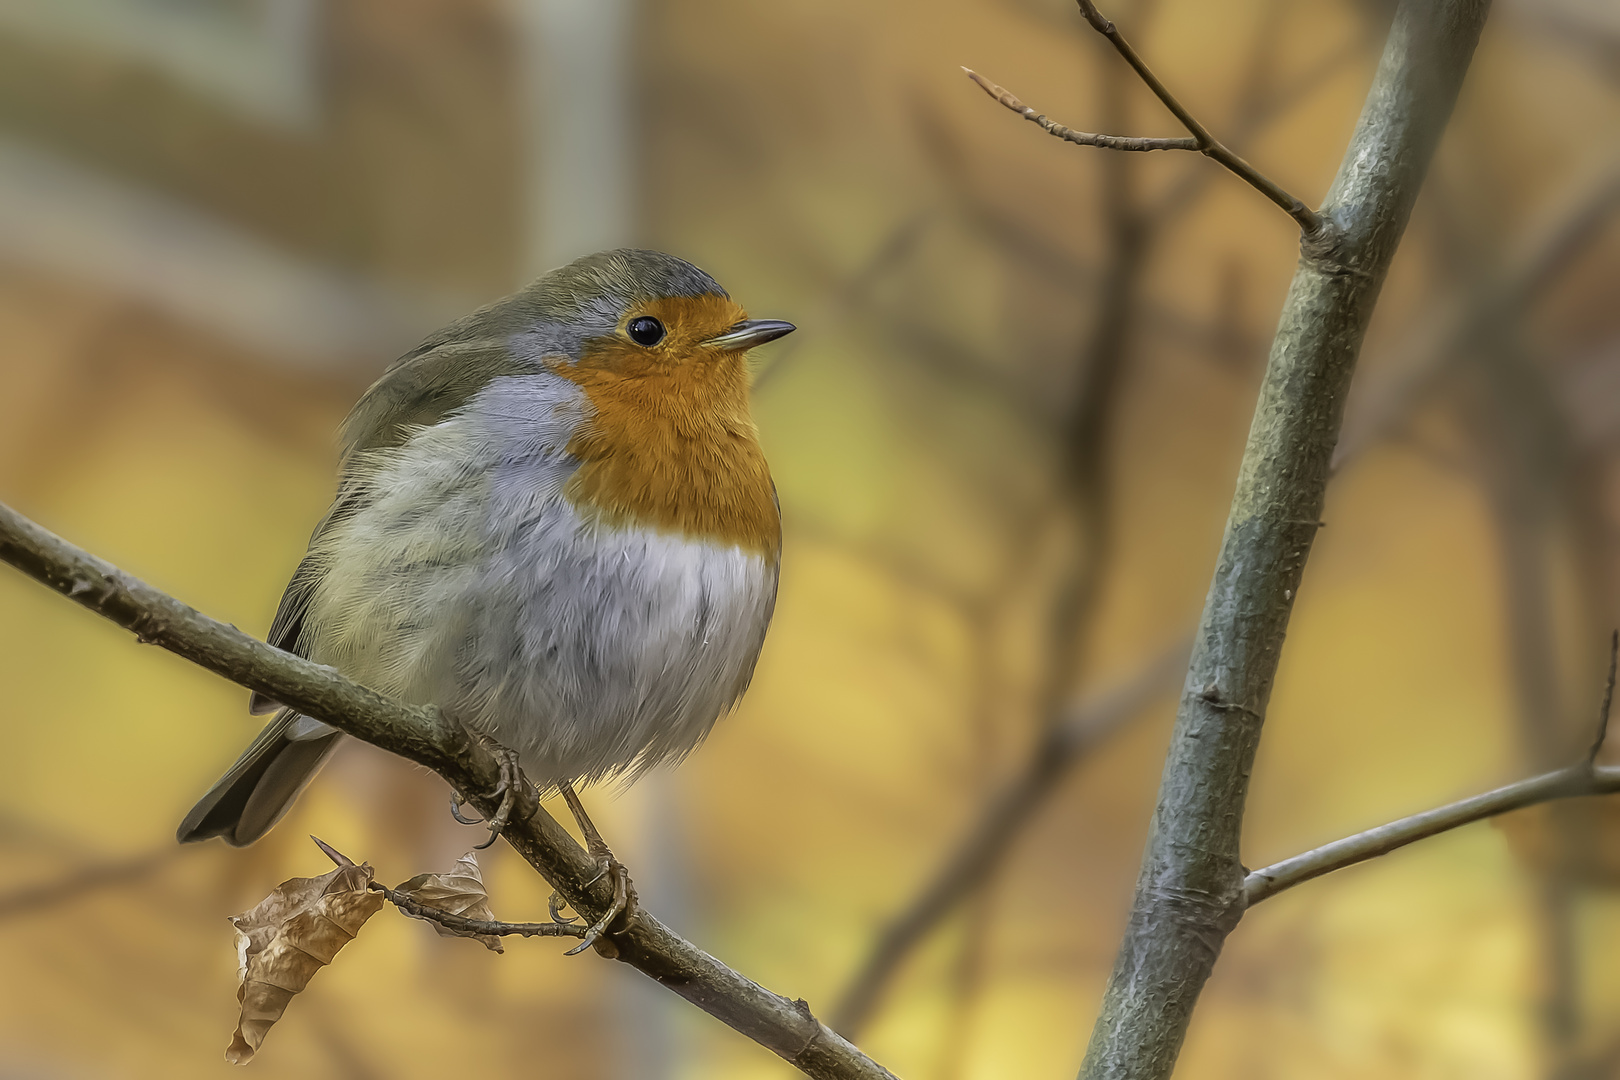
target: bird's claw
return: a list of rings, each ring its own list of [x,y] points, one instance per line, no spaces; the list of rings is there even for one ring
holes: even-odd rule
[[[569,956],[576,955],[595,944],[615,921],[622,915],[634,915],[638,908],[636,894],[625,866],[608,852],[601,864],[601,872],[591,881],[599,880],[604,874],[612,877],[614,888],[613,901],[606,912],[588,928],[579,944],[563,954]]]
[[[470,826],[484,823],[484,819],[480,817],[467,817],[462,814],[461,809],[468,802],[459,791],[452,790],[450,800],[450,811],[453,817],[458,823]]]
[[[494,816],[486,820],[491,834],[486,841],[474,846],[474,850],[485,850],[492,846],[500,836],[516,808],[524,781],[520,770],[516,753],[498,745],[491,745],[490,749],[499,763],[500,779],[490,797],[499,797],[501,801]],[[462,825],[475,825],[487,823],[485,818],[464,816],[462,809],[469,801],[458,791],[452,790],[450,802],[451,816]]]
[[[493,751],[500,765],[501,779],[492,795],[500,795],[501,801],[496,813],[488,822],[490,836],[485,842],[474,846],[474,850],[484,850],[492,846],[500,837],[502,831],[509,821],[517,803],[520,786],[523,782],[516,753],[504,747],[494,747]]]
[[[579,920],[574,916],[564,916],[563,909],[568,903],[560,892],[554,890],[549,897],[548,904],[551,922],[561,925],[571,925]]]

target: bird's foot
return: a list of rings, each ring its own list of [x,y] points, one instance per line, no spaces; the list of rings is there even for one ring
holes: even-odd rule
[[[579,944],[563,955],[575,955],[596,944],[620,916],[633,917],[639,909],[637,896],[626,867],[608,852],[600,861],[601,871],[591,882],[598,881],[603,874],[610,875],[614,886],[614,895],[612,903],[599,919],[588,928]]]
[[[569,916],[564,914],[564,909],[567,905],[567,901],[559,891],[554,890],[549,897],[548,904],[551,921],[560,925],[571,925],[579,921],[576,916]]]
[[[638,910],[638,898],[626,867],[618,861],[594,825],[571,785],[565,782],[561,786],[561,792],[585,838],[588,852],[598,863],[599,872],[586,886],[593,884],[604,876],[609,876],[614,886],[613,899],[609,907],[598,920],[589,927],[579,945],[568,951],[565,955],[574,955],[597,943],[612,924],[622,916],[632,919]],[[554,895],[552,908],[554,920],[559,916],[560,903]]]
[[[490,797],[499,796],[501,801],[494,816],[487,820],[490,836],[484,843],[475,845],[475,850],[485,850],[494,844],[509,821],[519,801],[525,781],[520,769],[516,752],[485,739],[500,768],[500,780]],[[468,800],[458,791],[453,790],[451,796],[451,813],[455,820],[464,825],[485,824],[484,818],[470,818],[461,813]]]
[[[501,779],[494,793],[502,797],[494,817],[489,820],[489,838],[483,843],[475,846],[475,850],[483,850],[492,846],[499,838],[517,805],[522,785],[526,783],[519,767],[517,752],[497,745],[491,748],[499,763]]]
[[[482,817],[467,817],[462,813],[461,808],[466,805],[467,801],[460,792],[452,789],[450,799],[450,811],[453,818],[460,824],[471,826],[485,823]]]

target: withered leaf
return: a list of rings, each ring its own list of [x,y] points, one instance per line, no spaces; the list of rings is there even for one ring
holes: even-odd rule
[[[271,1026],[282,1016],[294,995],[302,991],[319,968],[326,965],[384,903],[381,893],[367,890],[374,874],[370,866],[349,864],[316,878],[294,878],[281,884],[252,910],[230,918],[236,929],[240,981],[238,996],[241,1007],[239,1023],[225,1057],[235,1065],[251,1060]]]
[[[490,905],[475,852],[467,852],[446,873],[418,875],[398,886],[396,892],[408,894],[409,898],[424,906],[469,919],[485,921],[496,921]],[[440,936],[462,936],[475,938],[492,951],[503,953],[505,948],[498,936],[452,929],[424,917]],[[412,918],[424,918],[406,912]]]

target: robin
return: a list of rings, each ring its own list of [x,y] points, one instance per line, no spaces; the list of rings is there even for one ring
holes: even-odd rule
[[[793,331],[790,322],[751,319],[710,276],[678,257],[627,248],[586,256],[432,335],[370,386],[344,423],[340,488],[281,600],[267,640],[402,701],[435,705],[493,743],[541,789],[562,791],[594,846],[606,851],[573,794],[572,783],[627,776],[688,755],[746,691],[774,609],[781,539],[778,500],[749,410],[748,350]],[[182,843],[221,835],[230,845],[250,845],[274,825],[344,737],[335,729],[255,693],[251,711],[276,716],[178,827]]]

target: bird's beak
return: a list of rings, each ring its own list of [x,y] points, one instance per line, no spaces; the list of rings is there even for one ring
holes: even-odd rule
[[[777,339],[796,330],[795,325],[785,321],[760,319],[756,320],[745,320],[734,325],[718,336],[706,340],[703,345],[728,350],[745,350]]]

